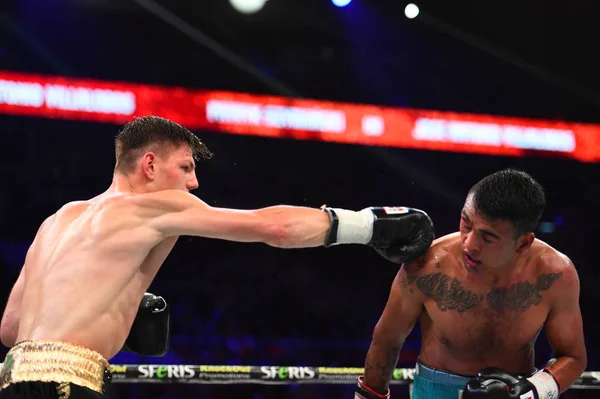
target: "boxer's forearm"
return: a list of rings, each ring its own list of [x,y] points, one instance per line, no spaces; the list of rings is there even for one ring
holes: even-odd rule
[[[268,238],[265,242],[269,245],[281,248],[299,248],[316,247],[324,245],[326,235],[331,225],[330,219],[327,213],[315,208],[287,206],[274,206],[255,211],[256,214],[262,217],[268,225],[267,229],[270,233]]]
[[[367,354],[365,363],[364,384],[368,387],[380,394],[386,394],[390,384],[394,370],[397,364],[398,358],[402,347],[402,343],[381,341],[373,339]]]
[[[579,379],[581,375],[585,370],[587,366],[587,360],[585,356],[581,357],[561,356],[556,359],[550,366],[545,368],[550,370],[560,385],[561,392],[563,392],[569,388],[575,381]]]

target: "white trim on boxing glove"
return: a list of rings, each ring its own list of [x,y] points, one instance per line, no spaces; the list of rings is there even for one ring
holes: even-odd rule
[[[544,370],[541,370],[532,376],[526,379],[530,382],[535,386],[539,399],[558,399],[560,392],[559,386],[557,382],[551,373]]]
[[[367,244],[371,241],[373,233],[373,225],[375,218],[375,216],[371,209],[367,208],[360,211],[359,212],[336,208],[332,208],[339,220],[336,242],[331,245],[344,244]]]

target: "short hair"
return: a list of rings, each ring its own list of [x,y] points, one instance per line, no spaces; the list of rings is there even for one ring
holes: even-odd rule
[[[516,230],[516,237],[528,232],[534,231],[545,208],[546,204],[545,195],[543,187],[527,173],[513,169],[505,169],[487,176],[474,185],[469,192],[477,212],[479,212],[485,217],[495,220],[506,220],[512,222]]]
[[[188,129],[174,122],[164,118],[156,116],[146,116],[137,118],[126,124],[116,137],[115,141],[116,163],[115,169],[124,173],[128,173],[132,171],[135,165],[137,159],[150,145],[156,145],[159,150],[167,145],[171,145],[177,148],[185,145],[191,148],[194,159],[199,161],[211,159],[213,155],[204,143]]]

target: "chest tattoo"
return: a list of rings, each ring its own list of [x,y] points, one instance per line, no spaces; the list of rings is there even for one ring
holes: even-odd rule
[[[551,273],[540,275],[534,283],[528,281],[518,282],[507,287],[493,288],[487,295],[480,295],[464,288],[459,279],[447,275],[443,273],[434,273],[416,277],[408,273],[401,280],[401,284],[406,287],[415,283],[416,287],[426,296],[435,302],[440,311],[445,312],[449,310],[455,310],[461,313],[474,309],[479,306],[485,301],[489,307],[497,311],[504,310],[519,312],[524,312],[532,306],[541,304],[542,299],[541,293],[550,289],[554,283],[562,277],[562,273]]]
[[[486,297],[487,302],[492,309],[497,310],[526,311],[533,305],[539,305],[542,300],[541,292],[547,290],[562,276],[562,272],[558,273],[544,274],[539,276],[535,283],[527,281],[521,282],[502,288],[494,288]]]
[[[456,310],[461,313],[479,306],[483,298],[476,294],[463,288],[459,280],[446,275],[442,273],[436,273],[417,277],[416,282],[416,287],[427,296],[435,301],[440,311],[444,312],[448,310]]]

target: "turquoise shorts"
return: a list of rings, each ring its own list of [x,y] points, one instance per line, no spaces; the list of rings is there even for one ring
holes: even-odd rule
[[[449,373],[428,367],[420,363],[417,363],[415,371],[411,399],[460,399],[463,391],[468,381],[474,377],[463,376]]]

